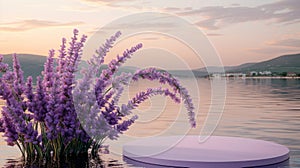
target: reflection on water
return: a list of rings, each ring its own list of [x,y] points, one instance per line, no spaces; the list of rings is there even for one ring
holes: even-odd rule
[[[242,137],[273,141],[286,146],[290,149],[290,157],[289,166],[285,164],[276,167],[300,167],[300,80],[292,79],[241,79],[237,80],[227,80],[227,95],[223,115],[213,135]],[[138,122],[133,125],[126,135],[134,138],[149,136],[157,136],[161,134],[168,135],[172,135],[188,133],[198,135],[202,127],[210,108],[211,100],[211,91],[210,80],[204,79],[198,79],[196,82],[188,79],[182,79],[183,84],[187,87],[192,95],[198,110],[197,120],[198,124],[196,129],[188,130],[189,125],[186,114],[183,107],[173,103],[167,99],[161,98],[155,98],[143,104],[136,112],[140,117]],[[0,166],[7,165],[7,162],[21,164],[16,160],[20,156],[16,148],[6,147],[2,137],[0,139]],[[134,167],[134,163],[125,160],[119,155],[110,154],[102,155],[99,167],[103,166],[114,167]],[[142,90],[147,86],[153,86],[153,83],[144,83],[140,82],[132,85],[129,89],[129,96],[132,97],[138,90]],[[127,94],[123,99],[124,103],[127,98]],[[117,150],[121,151],[119,146]]]
[[[67,160],[63,160],[62,162],[54,164],[48,164],[50,163],[45,164],[45,163],[40,164],[36,163],[32,163],[29,165],[22,161],[21,158],[17,159],[7,159],[7,160],[3,167],[8,168],[22,167],[29,168],[33,168],[44,167],[51,168],[55,167],[72,168],[82,168],[89,167],[93,168],[108,167],[123,167],[124,164],[119,162],[118,160],[114,159],[107,158],[103,159],[102,158],[90,159],[89,158],[84,156],[85,157],[76,158],[72,158]]]
[[[123,160],[127,163],[135,166],[138,167],[155,168],[171,168],[167,166],[156,165],[152,164],[148,164],[136,161],[126,157],[123,157]],[[256,167],[259,168],[289,168],[289,162],[288,160],[277,164],[262,166]]]

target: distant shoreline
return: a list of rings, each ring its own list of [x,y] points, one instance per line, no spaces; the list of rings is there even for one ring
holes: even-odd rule
[[[247,77],[223,77],[219,78],[209,77],[209,79],[300,79],[300,77],[299,76],[295,77],[291,77],[277,76],[249,76]]]
[[[254,79],[300,79],[300,77],[290,77],[276,76],[255,76],[251,77],[247,77],[245,78]]]

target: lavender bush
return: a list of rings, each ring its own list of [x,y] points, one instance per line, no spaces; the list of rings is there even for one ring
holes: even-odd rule
[[[195,127],[194,108],[190,97],[186,89],[182,87],[176,79],[166,72],[160,72],[153,68],[139,70],[133,74],[127,73],[122,73],[119,77],[116,73],[121,65],[134,54],[133,53],[142,48],[142,44],[138,44],[123,52],[123,54],[110,62],[107,69],[100,71],[100,65],[104,63],[104,58],[116,40],[122,34],[118,32],[110,38],[97,50],[95,55],[88,62],[88,68],[81,69],[82,78],[77,80],[75,77],[82,54],[82,49],[86,40],[87,36],[78,37],[78,32],[75,28],[74,35],[69,43],[69,48],[66,47],[66,39],[63,37],[57,60],[54,58],[55,54],[55,50],[50,50],[48,58],[44,66],[44,70],[34,86],[32,77],[28,77],[24,82],[22,69],[15,53],[13,56],[13,70],[9,69],[8,65],[2,62],[3,57],[0,55],[0,70],[2,73],[0,80],[0,96],[7,103],[2,108],[0,122],[0,132],[2,132],[8,145],[12,146],[17,145],[23,155],[28,161],[41,160],[46,160],[58,161],[63,158],[85,154],[90,150],[93,155],[97,155],[97,152],[106,138],[113,139],[117,139],[119,134],[123,134],[138,117],[131,113],[139,104],[154,95],[162,95],[167,96],[178,103],[182,100],[187,108],[190,123],[192,127]],[[160,88],[150,88],[139,93],[125,104],[119,105],[119,100],[125,86],[129,85],[130,80],[136,81],[140,79],[155,80],[161,83],[169,85],[172,89]]]

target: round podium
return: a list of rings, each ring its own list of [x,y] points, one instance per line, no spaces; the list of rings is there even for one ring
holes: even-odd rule
[[[289,159],[289,149],[282,145],[267,141],[252,139],[233,137],[212,136],[202,142],[199,140],[199,136],[169,136],[167,137],[157,137],[145,138],[130,142],[123,146],[123,155],[126,160],[130,160],[137,163],[144,163],[154,165],[178,167],[203,167],[208,168],[229,167],[234,168],[264,166],[277,164],[285,161]]]

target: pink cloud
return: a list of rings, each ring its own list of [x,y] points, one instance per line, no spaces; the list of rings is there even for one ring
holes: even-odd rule
[[[40,28],[51,27],[58,27],[71,26],[75,26],[84,24],[84,22],[77,21],[75,22],[66,22],[64,23],[52,21],[42,20],[36,20],[32,19],[30,20],[26,20],[15,22],[5,23],[0,26],[0,31],[16,32],[23,31]]]

